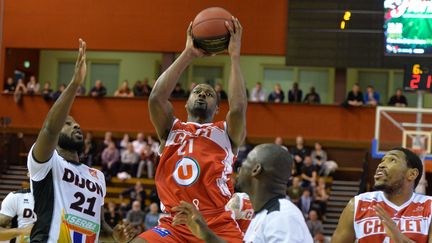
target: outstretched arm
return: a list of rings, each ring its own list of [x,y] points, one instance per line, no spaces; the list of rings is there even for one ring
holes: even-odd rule
[[[331,240],[332,243],[344,243],[355,242],[354,221],[354,198],[352,198],[347,205],[343,211],[340,217],[339,222]]]
[[[232,20],[234,24],[234,30],[227,22],[225,23],[231,35],[228,49],[231,59],[231,70],[229,82],[228,96],[229,106],[229,111],[226,118],[229,137],[232,141],[234,151],[242,144],[246,136],[246,120],[247,98],[245,84],[240,66],[240,55],[242,31],[243,30],[238,19],[232,16]]]
[[[187,37],[186,46],[184,50],[181,54],[175,61],[157,80],[150,94],[148,102],[151,120],[162,143],[166,140],[170,129],[174,120],[173,109],[169,99],[171,94],[174,89],[176,84],[182,73],[193,60],[198,57],[204,56],[203,52],[193,46],[193,42],[191,34],[192,26],[191,22],[187,31]]]
[[[45,120],[42,128],[40,131],[33,150],[33,156],[35,160],[42,163],[47,162],[51,157],[58,142],[59,134],[64,124],[69,113],[78,88],[84,80],[86,73],[86,43],[80,39],[79,55],[75,67],[75,71],[71,81],[64,91],[51,108]]]

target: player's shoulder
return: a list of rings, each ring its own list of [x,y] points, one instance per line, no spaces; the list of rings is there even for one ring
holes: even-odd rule
[[[29,189],[21,189],[19,190],[11,192],[14,194],[18,194],[18,195],[22,194],[26,194],[31,193],[31,190]]]
[[[427,202],[431,203],[432,201],[432,196],[425,195],[416,193],[414,193],[413,196],[412,201],[415,203],[422,203]]]
[[[383,192],[381,191],[370,191],[372,192],[368,192],[362,193],[360,194],[355,196],[355,200],[375,201],[381,201],[383,197]]]

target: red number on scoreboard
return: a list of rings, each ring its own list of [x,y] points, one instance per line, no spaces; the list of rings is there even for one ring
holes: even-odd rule
[[[427,85],[427,89],[430,89],[432,81],[432,76],[430,75],[428,75]]]
[[[420,81],[420,77],[422,77],[418,74],[413,74],[412,77],[413,78],[410,83],[410,88],[414,89],[418,89],[418,84]]]

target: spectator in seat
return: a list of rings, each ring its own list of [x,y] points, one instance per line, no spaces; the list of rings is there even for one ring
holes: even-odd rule
[[[35,77],[35,76],[31,75],[30,78],[29,82],[27,84],[27,94],[32,95],[37,94],[39,93],[40,85],[37,81]]]
[[[112,136],[112,132],[108,131],[104,133],[104,139],[102,143],[102,150],[106,148],[111,143],[115,143],[113,138]]]
[[[312,160],[314,165],[317,167],[318,175],[322,175],[324,171],[325,167],[325,163],[327,162],[327,155],[326,151],[323,150],[321,144],[317,142],[316,142],[314,146],[314,149],[311,154]]]
[[[282,89],[280,84],[276,84],[274,88],[274,91],[269,94],[268,98],[268,102],[279,103],[283,103],[285,96],[284,98],[284,93]]]
[[[149,195],[149,199],[152,204],[153,202],[157,204],[158,205],[160,205],[160,200],[158,196],[156,188],[153,188],[150,193]]]
[[[282,137],[279,136],[275,138],[275,142],[274,143],[281,146],[288,151],[288,149],[285,145],[284,147],[284,142]]]
[[[143,86],[142,90],[144,95],[144,97],[149,97],[149,96],[151,92],[152,88],[149,84],[149,81],[146,77],[143,81]]]
[[[325,179],[322,176],[318,181],[318,185],[316,186],[314,196],[315,194],[315,203],[319,205],[319,212],[321,216],[325,215],[327,206],[327,202],[329,198],[329,196],[327,192]]]
[[[152,203],[150,206],[150,209],[148,213],[146,214],[144,223],[145,229],[146,230],[150,229],[158,225],[158,222],[160,217],[159,208],[157,204],[156,203]]]
[[[250,100],[253,102],[265,102],[265,93],[262,87],[262,86],[261,82],[257,82],[255,86],[252,91]]]
[[[102,169],[108,181],[109,181],[111,177],[117,175],[119,168],[119,163],[120,155],[118,150],[115,146],[114,142],[110,142],[107,147],[103,150],[101,157],[102,161]]]
[[[214,88],[216,92],[216,94],[219,96],[219,100],[224,100],[228,99],[227,93],[224,90],[222,84],[218,83],[217,83]]]
[[[127,80],[124,80],[119,88],[115,91],[114,96],[117,97],[134,97],[134,93],[132,91],[129,87],[128,82]]]
[[[61,84],[56,92],[52,93],[52,99],[55,101],[59,98],[63,91],[65,90],[66,86],[65,84]]]
[[[88,165],[88,166],[92,166],[94,162],[94,159],[96,155],[97,151],[97,144],[95,140],[94,142],[93,135],[91,132],[87,132],[86,135],[84,142],[84,150],[82,154],[80,156],[80,161]]]
[[[77,91],[76,96],[84,96],[86,93],[86,89],[82,84],[78,87]]]
[[[180,83],[177,83],[175,86],[175,87],[172,93],[171,94],[171,98],[177,99],[181,99],[186,98],[186,93],[182,87],[181,87]]]
[[[144,87],[141,81],[139,80],[137,80],[134,85],[132,89],[133,91],[134,97],[142,97],[146,96],[144,94],[143,86]]]
[[[197,84],[194,82],[192,82],[189,87],[188,92],[187,90],[186,97],[188,98],[190,95],[192,91],[195,87]]]
[[[310,156],[306,156],[304,160],[303,166],[301,172],[301,176],[303,180],[302,183],[302,187],[314,187],[316,186],[317,174],[317,170],[315,165],[313,165],[312,159]]]
[[[13,94],[16,88],[16,85],[13,79],[14,78],[8,77],[6,83],[5,82],[3,93],[8,94]]]
[[[291,90],[289,90],[288,95],[288,102],[291,103],[301,103],[302,101],[302,93],[303,95],[301,88],[300,90],[297,82],[296,82],[292,84],[294,85],[293,86]]]
[[[318,212],[317,214],[316,210],[312,209],[309,213],[309,218],[306,222],[306,223],[313,238],[316,240],[315,237],[321,234],[323,234],[324,229],[321,221],[318,217]]]
[[[399,87],[396,91],[396,92],[390,99],[388,103],[389,106],[404,107],[408,106],[408,103],[406,98],[402,93],[402,91]]]
[[[362,106],[364,103],[364,98],[362,93],[358,84],[357,83],[353,85],[352,90],[348,93],[347,100],[346,100],[344,105],[351,106]]]
[[[142,172],[145,166],[147,169],[147,178],[152,179],[154,174],[154,170],[156,162],[156,154],[152,151],[150,146],[147,144],[145,144],[140,153],[140,161],[138,169],[137,177],[140,178],[142,174]]]
[[[121,218],[121,217],[116,208],[116,204],[114,202],[110,201],[109,203],[108,201],[108,209],[109,210],[105,211],[104,217],[105,215],[105,221],[112,227],[114,227],[120,222]]]
[[[134,152],[134,148],[131,142],[127,146],[127,150],[123,151],[121,155],[121,167],[120,171],[125,171],[131,175],[132,177],[136,177],[137,173],[138,165],[139,155]]]
[[[299,203],[298,205],[303,214],[305,218],[307,218],[310,210],[312,209],[313,199],[311,193],[311,191],[307,188],[305,189],[304,190],[302,195],[300,198]]]
[[[310,153],[309,149],[305,148],[304,145],[304,140],[302,136],[297,136],[296,139],[296,146],[291,149],[291,153],[294,159],[295,171],[296,173],[292,176],[301,175],[301,171],[303,164],[304,158],[308,155],[310,155]]]
[[[146,144],[145,138],[143,133],[139,132],[141,133],[137,133],[137,139],[132,142],[132,144],[134,148],[135,153],[140,154],[143,148]]]
[[[138,232],[140,232],[144,231],[144,224],[145,214],[142,210],[140,201],[134,201],[132,205],[132,209],[127,213],[126,222],[127,222],[133,226]]]
[[[96,80],[95,82],[95,86],[90,90],[89,95],[89,96],[94,97],[102,97],[106,96],[107,92],[107,91],[103,84],[101,80]]]
[[[292,181],[292,185],[291,186],[287,188],[287,195],[294,204],[298,205],[301,197],[303,193],[303,189],[301,186],[301,179],[298,177],[294,177]]]
[[[307,93],[303,102],[309,104],[320,104],[320,97],[318,93],[316,92],[315,87],[311,86],[310,89],[309,93]]]
[[[371,85],[370,84],[367,88],[367,91],[364,96],[364,103],[367,105],[373,106],[377,106],[378,105],[380,101],[380,97],[378,92],[375,91],[373,86]]]
[[[153,138],[153,137],[149,135],[148,137],[147,135],[147,143],[150,147],[153,152],[153,153],[157,154],[159,153],[159,149],[160,143]]]
[[[129,198],[130,200],[130,204],[128,207],[129,209],[132,205],[132,202],[139,200],[139,201],[141,204],[141,209],[144,209],[145,205],[145,201],[147,198],[147,196],[143,186],[141,182],[139,181],[137,181],[134,186],[124,191],[119,195],[121,199],[125,198]]]
[[[123,136],[123,137],[119,144],[120,151],[121,155],[124,151],[126,151],[128,146],[130,142],[130,138],[128,134],[126,132]]]
[[[45,82],[44,86],[41,92],[42,97],[46,100],[48,101],[52,99],[52,95],[53,91],[51,87],[51,83],[49,82]]]

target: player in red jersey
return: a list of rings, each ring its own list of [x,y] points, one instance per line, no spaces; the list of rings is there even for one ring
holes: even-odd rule
[[[206,55],[203,51],[193,46],[193,42],[190,25],[187,32],[186,48],[176,60],[157,80],[149,98],[149,107],[151,119],[161,142],[161,158],[156,173],[155,180],[157,189],[161,202],[161,208],[172,216],[162,218],[158,226],[141,234],[134,242],[200,242],[185,225],[179,225],[174,227],[171,223],[174,215],[171,208],[180,204],[180,200],[194,204],[204,216],[210,228],[223,238],[229,242],[242,242],[242,234],[235,220],[232,212],[225,207],[233,192],[233,186],[229,176],[232,172],[232,165],[239,145],[243,143],[245,136],[247,99],[245,85],[239,64],[242,28],[237,18],[232,17],[234,28],[230,27],[226,21],[226,25],[231,35],[228,50],[231,60],[231,67],[228,92],[229,111],[226,117],[226,121],[212,122],[219,108],[219,99],[215,91],[211,86],[204,84],[197,85],[192,91],[186,103],[186,108],[188,115],[187,122],[182,122],[174,117],[172,106],[169,101],[170,95],[184,70],[195,58],[202,57]]]
[[[235,215],[235,218],[242,232],[245,234],[252,219],[254,214],[254,211],[249,197],[248,194],[244,193],[234,193],[232,197],[228,203],[227,204],[227,208],[233,211]]]
[[[348,204],[341,215],[337,228],[333,235],[332,240],[333,243],[360,242],[358,243],[371,242],[432,242],[431,214],[432,204],[432,197],[414,193],[414,189],[417,185],[421,177],[423,169],[422,163],[418,156],[409,150],[402,148],[396,148],[386,153],[377,169],[374,178],[376,182],[374,186],[377,191],[364,193],[354,197]]]

